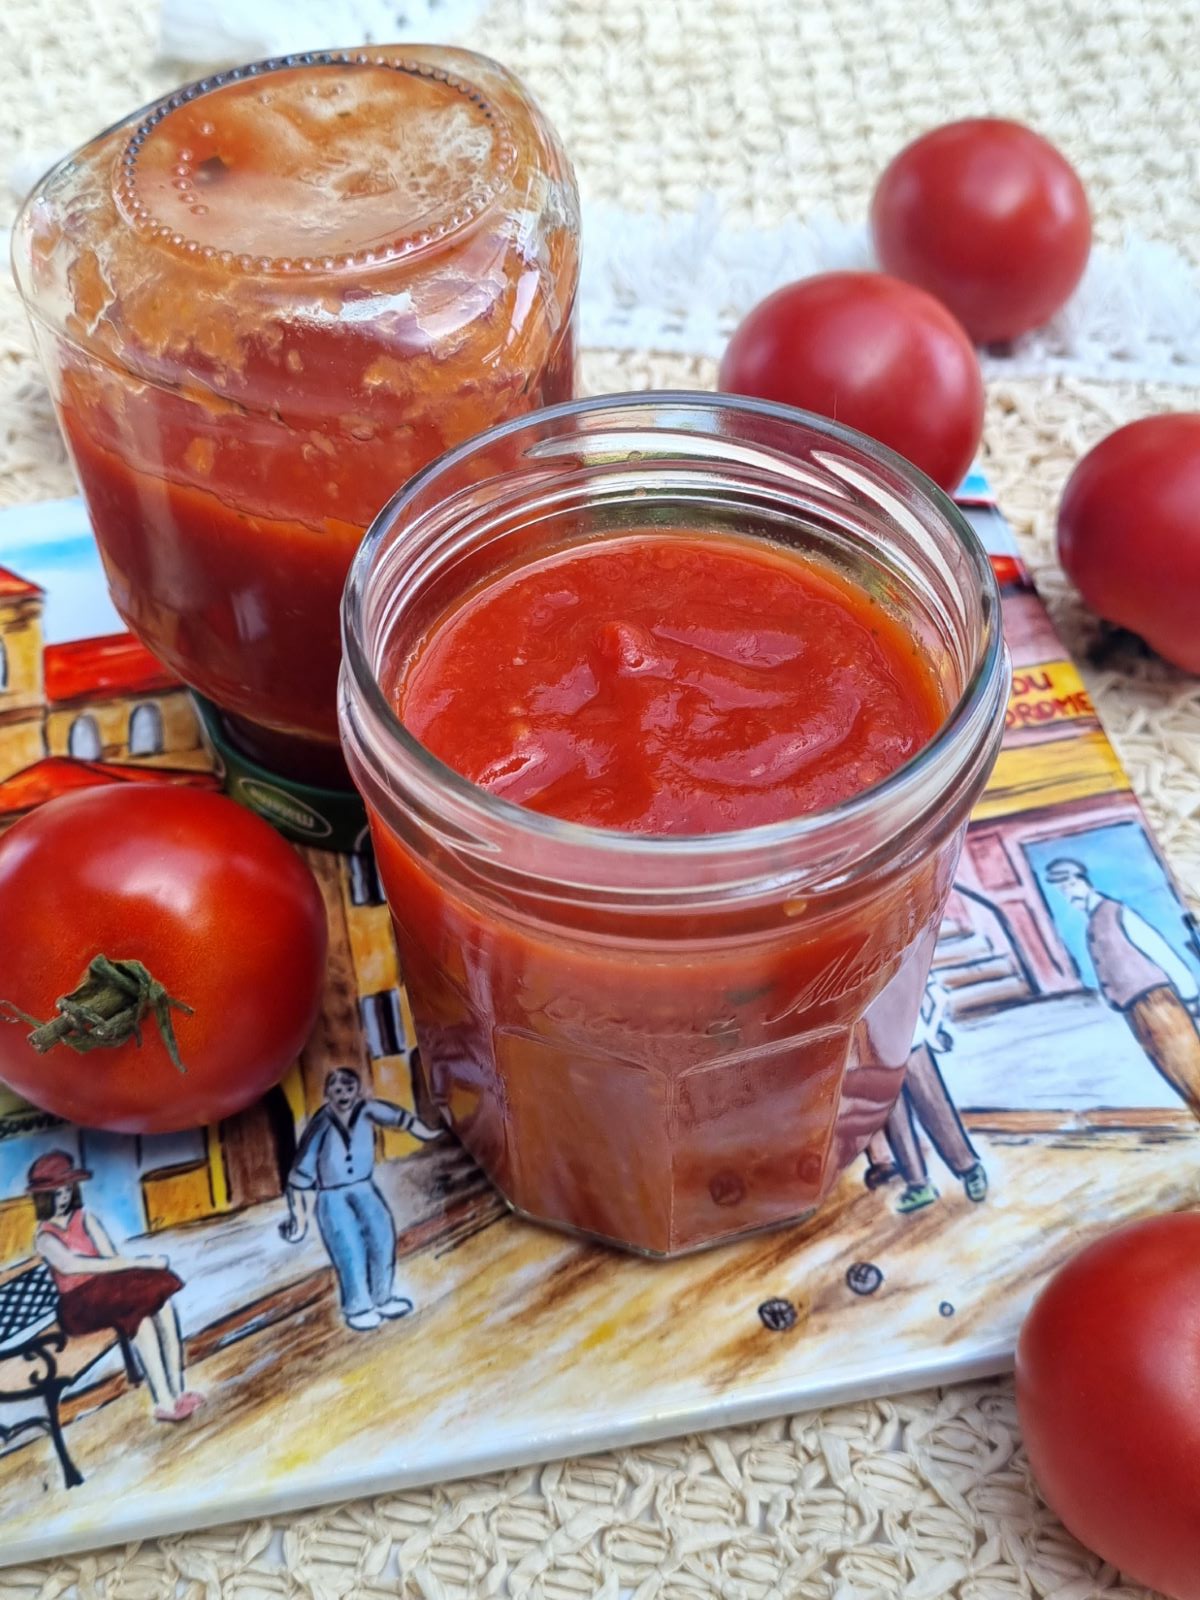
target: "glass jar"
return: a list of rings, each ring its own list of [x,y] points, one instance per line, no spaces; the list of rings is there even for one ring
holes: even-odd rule
[[[16,274],[120,613],[157,658],[225,712],[239,745],[266,765],[318,783],[343,773],[335,731],[339,596],[362,532],[399,482],[472,433],[573,393],[573,313],[578,272],[578,204],[571,168],[553,130],[518,82],[498,64],[463,50],[409,46],[272,59],[200,81],[127,118],[54,168],[27,199],[13,235]]]
[[[536,1219],[653,1255],[670,1255],[809,1215],[887,1116],[900,1088],[938,930],[969,812],[989,773],[1001,737],[1009,676],[995,582],[984,549],[950,500],[900,458],[847,428],[788,409],[719,395],[657,394],[604,398],[551,410],[506,426],[445,456],[405,488],[374,523],[354,562],[343,607],[342,736],[351,771],[366,801],[428,1079],[445,1117],[515,1210]],[[565,544],[646,530],[688,536],[731,529],[833,562],[905,621],[936,671],[949,712],[934,740],[891,776],[840,805],[786,822],[700,837],[650,837],[580,826],[504,802],[442,765],[401,726],[386,692],[433,620],[470,586]]]

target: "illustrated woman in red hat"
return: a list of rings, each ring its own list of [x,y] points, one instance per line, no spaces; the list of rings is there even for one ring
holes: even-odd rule
[[[37,1159],[29,1169],[28,1182],[38,1221],[35,1243],[59,1290],[59,1324],[69,1337],[110,1329],[132,1341],[140,1359],[158,1421],[182,1422],[203,1404],[203,1396],[185,1388],[180,1330],[172,1296],[184,1286],[163,1257],[129,1257],[120,1255],[97,1217],[83,1208],[80,1186],[92,1173],[76,1166],[69,1154],[55,1150]]]

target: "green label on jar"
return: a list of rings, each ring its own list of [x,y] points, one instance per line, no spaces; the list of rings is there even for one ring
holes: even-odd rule
[[[333,833],[333,826],[327,819],[306,805],[294,795],[276,786],[257,779],[238,777],[237,788],[247,804],[277,824],[306,839],[326,839]]]

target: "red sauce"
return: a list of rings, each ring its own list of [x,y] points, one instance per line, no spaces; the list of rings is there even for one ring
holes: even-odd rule
[[[18,231],[17,263],[118,611],[160,662],[219,705],[247,753],[316,783],[343,777],[336,722],[340,592],[364,528],[398,487],[446,449],[503,420],[571,396],[578,246],[573,178],[555,136],[514,78],[477,55],[419,47],[284,63],[187,91],[100,136],[30,200]]]
[[[291,333],[286,351],[306,370],[324,371],[340,406],[359,404],[370,420],[357,423],[337,410],[297,428],[286,416],[229,415],[188,395],[143,387],[127,397],[116,393],[120,380],[91,372],[65,372],[60,416],[85,493],[115,604],[128,625],[171,670],[253,728],[268,761],[317,783],[337,774],[335,695],[340,653],[338,607],[347,572],[364,529],[395,487],[445,448],[512,412],[569,398],[573,379],[573,342],[568,329],[537,374],[491,370],[476,377],[469,401],[450,396],[431,378],[418,401],[363,389],[362,371],[389,349],[386,330],[350,339],[299,326]],[[269,747],[270,729],[307,742],[290,752],[286,740]],[[403,353],[413,369],[431,361],[429,350]],[[280,404],[287,406],[287,378],[279,380]],[[327,744],[333,762],[324,762],[320,744]]]
[[[898,1091],[959,840],[944,833],[884,871],[809,903],[782,889],[673,911],[543,897],[535,877],[492,882],[430,833],[394,831],[376,814],[372,826],[431,1092],[468,1148],[514,1205],[528,1215],[664,1255],[808,1214],[884,1118]],[[933,667],[898,618],[835,569],[738,536],[666,536],[652,532],[568,548],[487,582],[448,608],[385,687],[411,730],[448,764],[507,799],[579,822],[646,833],[696,834],[774,821],[841,800],[888,774],[927,741],[944,714]]]
[[[438,757],[496,796],[574,822],[647,834],[704,834],[772,823],[836,804],[885,778],[929,740],[944,714],[929,662],[908,630],[872,596],[830,567],[733,536],[697,537],[646,534],[575,546],[491,582],[462,600],[434,626],[396,693],[404,724]]]

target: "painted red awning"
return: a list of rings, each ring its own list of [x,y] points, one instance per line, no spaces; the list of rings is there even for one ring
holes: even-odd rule
[[[190,770],[79,760],[69,757],[48,757],[0,782],[0,818],[22,814],[51,799],[71,791],[115,783],[186,784],[209,789],[220,789],[219,781],[209,773]]]
[[[51,706],[75,702],[98,701],[115,697],[158,693],[179,687],[179,683],[133,635],[126,633],[46,646],[44,653],[45,691]]]

